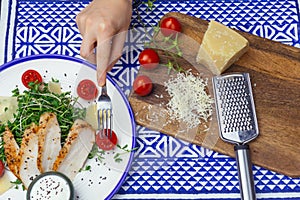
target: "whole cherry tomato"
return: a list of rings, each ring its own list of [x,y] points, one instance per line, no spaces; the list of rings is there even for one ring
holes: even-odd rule
[[[174,36],[178,33],[181,32],[181,25],[180,23],[176,18],[172,17],[167,17],[163,19],[160,24],[161,31],[163,35],[167,37],[170,36]]]
[[[151,49],[144,49],[139,55],[139,63],[146,69],[153,69],[157,67],[159,63],[159,57],[155,50]]]
[[[116,145],[118,140],[116,135],[114,131],[112,131],[109,129],[105,129],[101,131],[103,132],[98,132],[96,136],[96,143],[99,148],[106,151],[112,150]]]
[[[145,96],[149,94],[152,90],[153,86],[152,81],[148,76],[144,75],[140,75],[134,80],[133,87],[134,92],[140,96]]]
[[[29,83],[32,82],[41,83],[42,81],[42,77],[39,72],[35,71],[37,70],[30,69],[26,71],[22,74],[22,75],[21,79],[24,86],[28,88],[30,88]]]
[[[86,100],[92,100],[97,97],[98,93],[98,90],[94,82],[88,79],[81,80],[77,87],[77,92],[78,96]]]
[[[0,160],[0,177],[2,177],[5,171],[5,167],[3,162]]]

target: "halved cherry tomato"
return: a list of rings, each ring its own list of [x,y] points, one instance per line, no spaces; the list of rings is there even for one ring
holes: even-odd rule
[[[41,83],[42,81],[42,77],[39,72],[38,72],[35,70],[31,69],[26,71],[22,74],[21,80],[22,78],[22,82],[25,87],[30,88],[29,85],[30,81],[31,82]]]
[[[81,80],[77,87],[77,92],[78,96],[86,100],[92,100],[97,97],[98,93],[98,90],[94,82],[88,79]]]
[[[0,160],[0,177],[2,177],[4,175],[5,169],[4,163]]]
[[[133,83],[133,88],[134,92],[140,96],[144,96],[148,95],[152,91],[153,85],[152,81],[148,76],[144,75],[137,76]]]
[[[157,67],[159,63],[159,57],[157,53],[152,49],[144,49],[139,55],[139,63],[146,69],[153,69]]]
[[[96,143],[99,148],[106,151],[112,150],[116,145],[118,140],[116,135],[114,131],[109,129],[105,129],[101,131],[103,132],[98,132],[96,136]]]
[[[163,19],[160,24],[161,31],[163,35],[167,37],[170,36],[175,36],[177,32],[178,33],[181,32],[181,26],[180,22],[175,18],[173,17],[167,17]]]

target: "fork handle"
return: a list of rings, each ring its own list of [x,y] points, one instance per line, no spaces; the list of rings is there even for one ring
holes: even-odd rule
[[[105,83],[101,88],[101,94],[103,94],[107,95],[107,88]]]
[[[234,148],[236,155],[237,164],[238,170],[239,182],[241,197],[242,200],[256,200],[255,190],[253,176],[252,168],[252,164],[250,160],[249,145],[245,144],[241,145],[235,145]]]

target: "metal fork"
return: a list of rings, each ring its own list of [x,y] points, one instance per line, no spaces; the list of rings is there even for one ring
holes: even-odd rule
[[[112,102],[110,98],[107,93],[107,89],[106,85],[104,85],[101,90],[101,93],[98,99],[97,103],[98,123],[98,128],[99,132],[101,135],[101,137],[108,137],[108,138],[112,137],[113,114],[112,111]]]

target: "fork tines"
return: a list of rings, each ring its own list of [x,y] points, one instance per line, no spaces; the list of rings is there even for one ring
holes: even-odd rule
[[[112,102],[109,96],[108,97],[106,86],[103,86],[99,97],[97,102],[98,118],[98,129],[100,134],[104,137],[112,137],[113,125],[112,123],[113,121]]]
[[[98,116],[99,132],[100,130],[103,135],[109,136],[111,137],[113,119],[111,118],[113,117],[112,110],[110,109],[99,109],[98,112]]]

